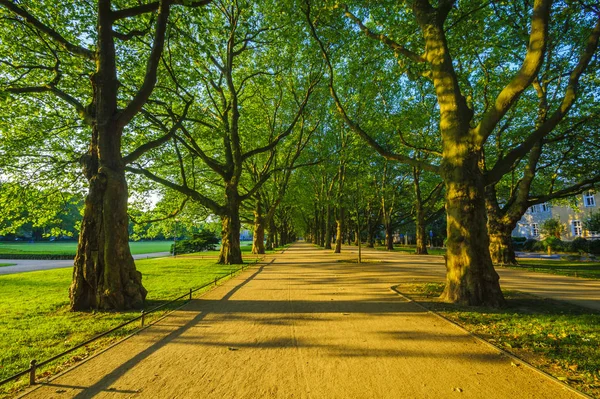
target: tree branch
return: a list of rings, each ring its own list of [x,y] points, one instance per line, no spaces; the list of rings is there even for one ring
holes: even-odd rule
[[[380,145],[356,123],[348,116],[342,103],[338,96],[334,86],[334,70],[327,52],[323,44],[316,31],[314,24],[311,19],[310,12],[310,0],[306,0],[307,7],[305,13],[313,37],[319,45],[322,55],[327,65],[329,72],[329,86],[330,94],[334,101],[338,112],[348,127],[358,135],[380,154],[386,159],[398,161],[430,171],[438,174],[439,167],[434,165],[399,154],[394,153],[385,149]]]
[[[139,167],[136,168],[126,165],[125,170],[129,172],[144,176],[149,179],[176,191],[177,191],[187,196],[219,215],[226,213],[226,209],[211,199],[188,187],[174,183],[158,176],[147,170]]]
[[[499,93],[493,106],[486,111],[477,127],[473,130],[478,139],[478,142],[482,145],[487,139],[501,119],[517,100],[526,88],[532,83],[542,64],[547,43],[551,1],[549,0],[536,0],[534,4],[529,41],[525,58],[518,72],[504,89]]]
[[[158,1],[153,2],[128,8],[119,10],[113,12],[113,18],[115,21],[121,19],[133,17],[146,13],[153,12],[160,8],[160,2]],[[172,0],[169,2],[173,5],[184,5],[187,7],[200,7],[205,6],[211,3],[211,0],[192,1],[182,0]]]
[[[62,47],[73,54],[81,56],[90,60],[95,60],[95,56],[94,52],[88,49],[70,42],[56,31],[43,23],[25,10],[19,7],[10,0],[0,0],[0,4],[11,11],[15,14],[23,18],[27,23],[48,36],[55,42]]]
[[[374,40],[380,41],[392,50],[397,54],[401,54],[413,61],[421,63],[426,62],[426,60],[424,56],[417,54],[389,38],[389,37],[383,34],[373,32],[363,24],[361,20],[349,11],[348,7],[345,4],[341,6],[344,8],[344,15],[354,22],[366,36]]]
[[[157,76],[157,70],[163,52],[167,24],[170,11],[170,5],[169,0],[161,0],[158,13],[156,30],[152,49],[146,65],[146,71],[142,85],[133,99],[121,113],[118,118],[118,124],[122,127],[126,126],[137,113],[139,112],[150,96],[156,84]]]
[[[577,98],[578,92],[579,80],[591,60],[597,49],[600,38],[600,15],[596,24],[588,39],[585,49],[578,63],[570,74],[569,81],[565,90],[565,93],[560,105],[549,118],[542,123],[537,129],[518,146],[513,149],[502,159],[497,162],[493,168],[485,176],[486,184],[492,184],[498,181],[504,174],[508,172],[517,161],[525,156],[532,147],[540,140],[553,131],[553,130],[563,119],[567,114]]]

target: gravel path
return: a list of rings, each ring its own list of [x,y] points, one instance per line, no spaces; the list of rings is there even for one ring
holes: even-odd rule
[[[511,365],[511,360],[457,328],[400,297],[389,288],[402,281],[405,265],[396,264],[336,262],[340,257],[304,244],[296,244],[282,255],[275,255],[275,261],[249,270],[190,303],[162,321],[31,392],[27,398],[249,398],[510,398],[574,398],[581,397],[560,384],[526,367]]]
[[[600,280],[588,279],[556,275],[501,267],[497,267],[496,270],[500,276],[500,283],[502,288],[523,291],[539,296],[568,302],[600,311]],[[382,260],[388,262],[393,262],[403,267],[401,271],[401,276],[404,282],[409,281],[429,282],[444,281],[446,272],[442,256],[422,256],[410,255],[400,252],[389,252],[366,248],[362,251],[370,258]],[[343,247],[345,251],[356,257],[357,247]]]
[[[73,260],[31,260],[9,259],[4,260],[0,260],[0,263],[6,263],[15,264],[11,266],[0,267],[0,275],[35,271],[62,268],[73,267]],[[156,253],[138,254],[133,256],[134,259],[144,259],[171,256],[170,252],[158,252]]]

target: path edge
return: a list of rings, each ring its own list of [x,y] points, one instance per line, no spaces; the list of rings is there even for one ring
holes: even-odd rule
[[[466,329],[464,327],[450,319],[436,312],[429,309],[398,290],[399,284],[390,287],[391,290],[404,299],[413,303],[427,312],[452,325],[456,328],[467,334],[478,342],[482,343],[490,348],[495,350],[512,359],[521,363],[527,368],[545,377],[560,385],[564,388],[586,399],[594,399],[593,397],[569,385],[546,372],[536,367],[528,362],[509,352],[487,341]]]

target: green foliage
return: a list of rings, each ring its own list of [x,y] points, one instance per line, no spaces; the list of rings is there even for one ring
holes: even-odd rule
[[[550,218],[543,222],[541,228],[541,233],[547,236],[552,237],[559,239],[564,231],[564,226],[559,220],[554,218]]]
[[[586,239],[581,237],[577,237],[572,241],[569,244],[568,252],[589,252],[589,243]]]
[[[588,252],[595,255],[600,255],[600,240],[593,240],[588,243]]]
[[[591,232],[596,232],[600,233],[600,212],[592,212],[583,222],[583,227],[587,230]]]
[[[533,251],[547,251],[549,246],[552,251],[565,252],[569,250],[569,244],[565,242],[554,236],[550,236],[538,242],[533,245]]]
[[[207,230],[203,230],[197,233],[194,233],[191,239],[182,240],[177,242],[171,246],[171,252],[178,254],[182,254],[216,250],[218,244],[220,240],[214,232]]]
[[[530,251],[534,250],[535,247],[538,242],[537,240],[533,239],[526,239],[522,246],[522,250],[526,251]]]

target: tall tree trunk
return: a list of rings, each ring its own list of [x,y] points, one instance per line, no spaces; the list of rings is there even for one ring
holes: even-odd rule
[[[262,204],[260,198],[257,198],[256,201],[254,213],[254,228],[253,235],[252,254],[265,254],[264,238],[265,236],[265,223],[262,208]]]
[[[420,182],[420,170],[413,166],[413,180],[415,195],[415,200],[414,204],[415,210],[416,238],[416,249],[415,253],[418,255],[428,254],[427,247],[425,225],[425,217],[423,207],[423,203],[421,195]]]
[[[272,216],[268,221],[268,229],[267,242],[266,246],[268,250],[273,250],[275,246],[275,232],[276,228],[274,219]],[[309,241],[313,240],[312,239],[312,235],[309,236]]]
[[[343,240],[343,227],[344,213],[344,208],[339,208],[337,215],[336,222],[336,236],[334,253],[341,253],[341,248]]]
[[[121,152],[122,129],[117,121],[119,115],[117,100],[119,83],[117,79],[116,56],[112,27],[112,14],[110,1],[99,1],[98,6],[98,29],[96,71],[92,78],[94,119],[92,126],[92,139],[88,154],[82,161],[84,165],[84,173],[90,185],[86,201],[76,257],[74,262],[73,279],[70,288],[70,302],[72,310],[84,310],[93,308],[118,310],[142,307],[147,293],[141,282],[142,276],[136,269],[129,247],[128,220],[127,210],[128,192]]]
[[[492,223],[488,223],[490,246],[490,251],[493,264],[508,265],[517,265],[516,257],[511,234],[513,229],[502,225],[492,225]]]
[[[241,226],[239,214],[239,208],[240,204],[237,194],[237,188],[230,186],[226,186],[227,204],[227,214],[221,215],[222,223],[222,236],[220,253],[217,264],[241,264],[243,263],[240,245],[240,234]]]
[[[447,230],[447,275],[445,291],[442,296],[446,301],[471,305],[479,305],[502,306],[505,302],[499,284],[499,277],[493,267],[489,250],[489,240],[486,225],[486,212],[484,194],[483,177],[478,165],[479,159],[478,154],[473,152],[469,155],[446,157],[442,165],[446,190]],[[455,154],[460,147],[458,143],[453,146],[452,150]],[[462,161],[452,165],[452,159]]]
[[[320,216],[319,221],[320,219],[319,228],[319,245],[320,247],[324,247],[326,238],[325,237],[326,229],[325,210],[323,206],[320,211]]]
[[[327,204],[326,215],[326,219],[325,224],[326,222],[325,231],[325,249],[332,249],[332,234],[331,230],[332,226],[331,219],[331,204]]]
[[[315,237],[314,244],[319,245],[319,244],[321,240],[320,232],[321,234],[319,211],[316,205],[315,204],[314,231],[314,235]]]
[[[93,139],[92,154],[87,161],[85,170],[90,186],[86,199],[76,258],[74,262],[73,277],[70,289],[71,310],[104,309],[113,309],[120,310],[142,307],[147,293],[142,284],[142,275],[136,269],[129,247],[127,204],[128,194],[123,168],[111,170],[109,166],[98,167],[98,162],[103,165],[105,159],[112,156],[119,160],[120,154],[104,152],[102,161],[97,158],[97,148]],[[97,130],[93,137],[99,137]]]
[[[394,245],[393,230],[392,225],[390,221],[386,221],[385,226],[384,225],[385,229],[386,249],[389,251],[393,251],[394,249]]]

